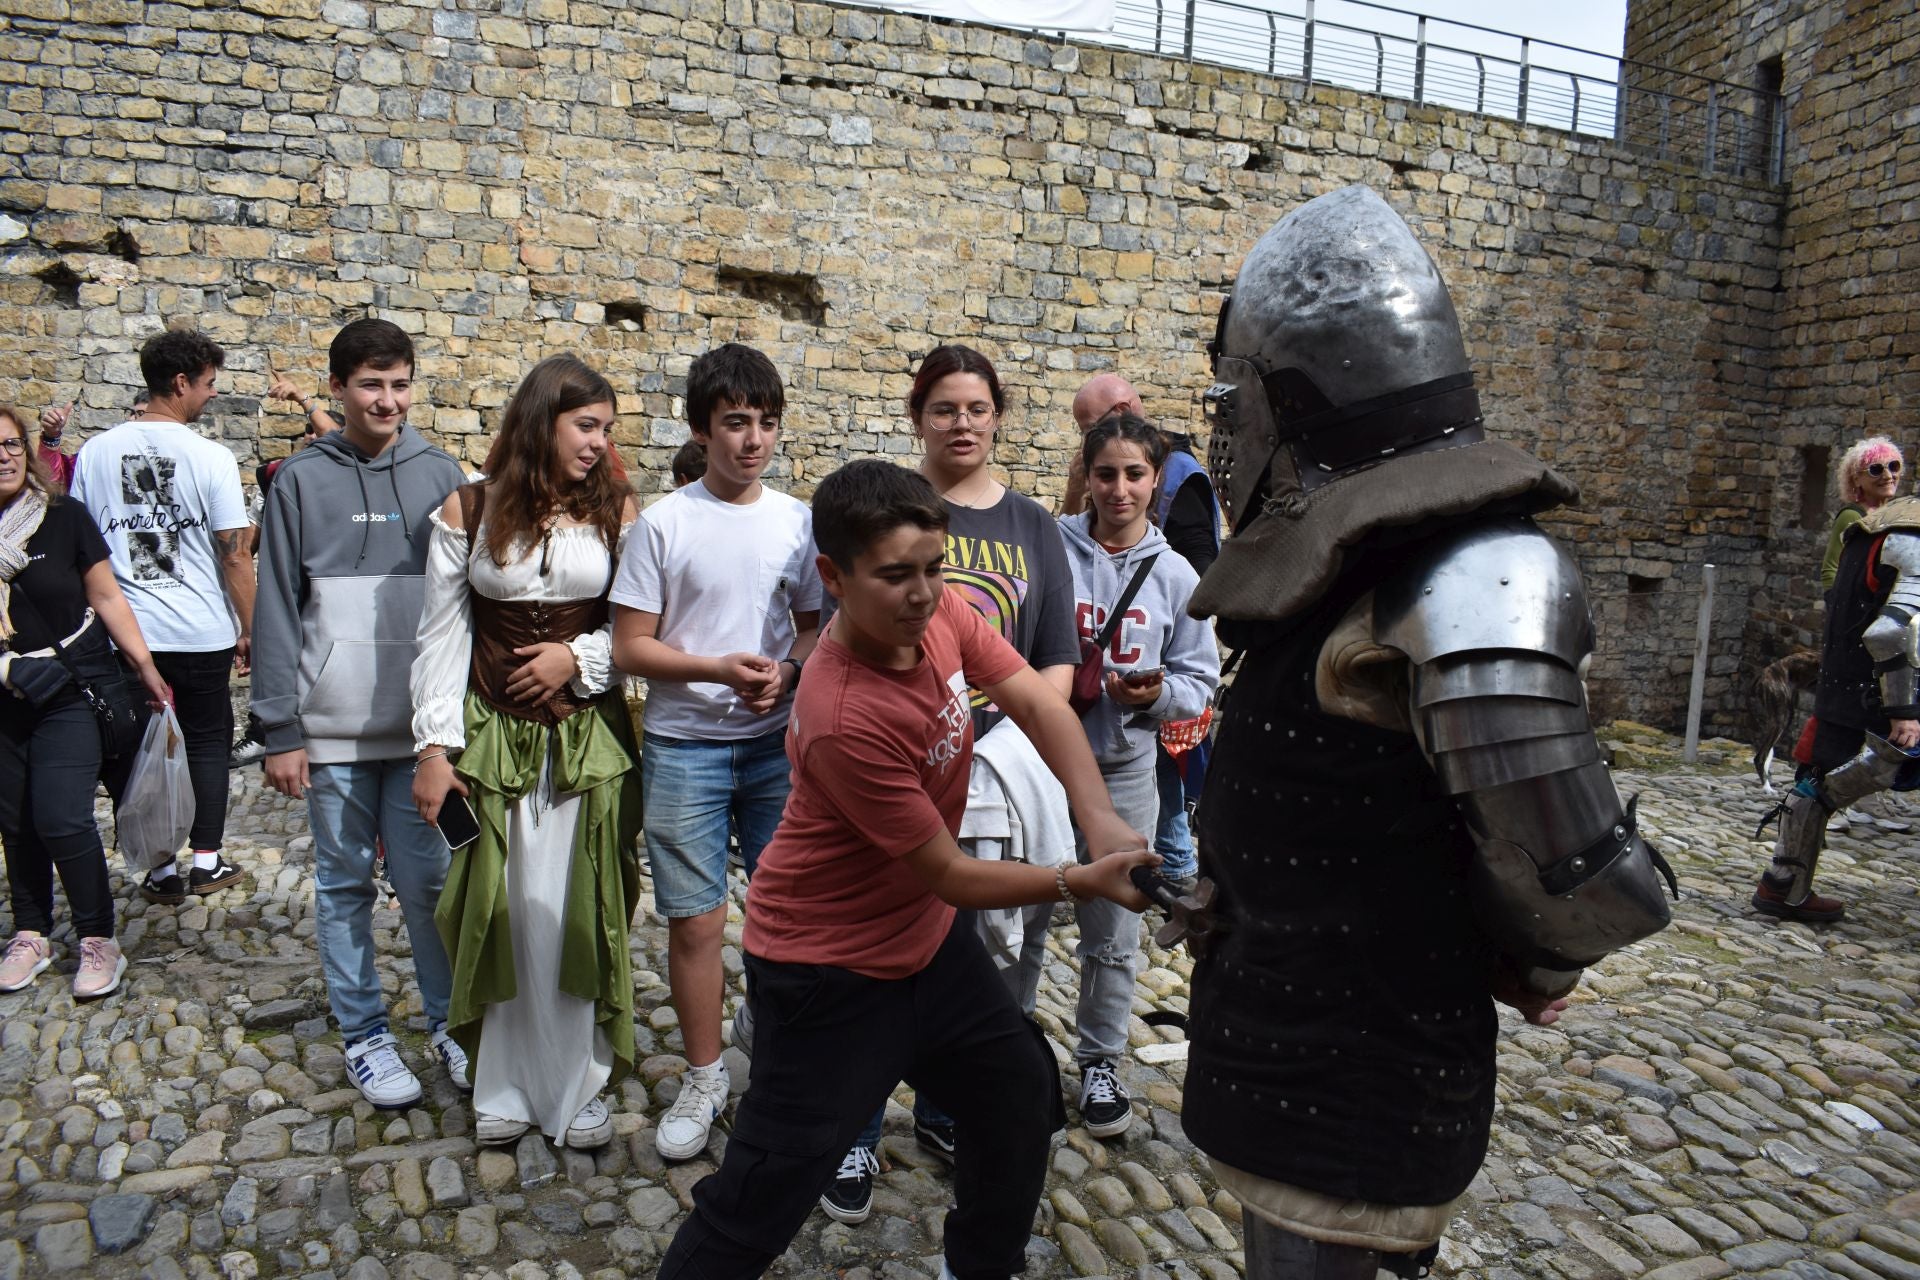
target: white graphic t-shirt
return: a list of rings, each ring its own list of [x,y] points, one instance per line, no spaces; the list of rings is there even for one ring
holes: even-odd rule
[[[116,577],[133,610],[149,648],[163,652],[212,652],[231,647],[237,642],[234,621],[224,592],[214,532],[247,528],[249,521],[237,461],[232,452],[181,423],[127,422],[87,441],[76,457],[70,495],[85,506],[105,536]]]

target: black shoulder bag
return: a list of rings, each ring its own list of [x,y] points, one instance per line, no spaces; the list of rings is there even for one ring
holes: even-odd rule
[[[91,675],[83,674],[63,643],[55,639],[50,645],[55,656],[93,712],[99,727],[102,760],[115,760],[130,754],[137,748],[141,734],[141,718],[133,693],[109,644],[102,637],[100,661],[89,663],[94,669]],[[53,631],[27,595],[16,586],[11,594],[12,607],[17,611],[23,604],[36,623],[52,635]],[[95,615],[94,624],[104,628],[104,623]]]

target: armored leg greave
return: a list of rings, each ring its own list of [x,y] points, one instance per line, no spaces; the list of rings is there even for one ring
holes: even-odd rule
[[[1890,788],[1900,768],[1910,758],[1886,740],[1868,732],[1865,745],[1857,755],[1818,779],[1802,778],[1784,803],[1770,874],[1776,882],[1783,877],[1791,877],[1783,895],[1790,906],[1799,906],[1811,894],[1814,875],[1825,842],[1826,826],[1832,814],[1865,797]]]

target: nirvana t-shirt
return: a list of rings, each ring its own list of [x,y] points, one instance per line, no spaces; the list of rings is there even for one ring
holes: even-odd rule
[[[1033,500],[1008,489],[992,508],[977,509],[946,503],[949,519],[944,578],[949,589],[964,600],[1034,668],[1076,664],[1081,656],[1075,627],[1073,582],[1064,546],[1053,516]],[[981,736],[1003,716],[977,688],[969,693],[976,737]]]
[[[11,581],[12,605],[8,613],[16,632],[8,646],[17,653],[35,652],[69,636],[78,628],[88,606],[83,578],[86,571],[109,556],[105,541],[84,508],[74,501],[53,498],[38,529],[27,542],[28,565]],[[23,596],[31,605],[22,607]]]
[[[947,935],[954,913],[900,857],[945,831],[957,833],[966,803],[973,742],[967,690],[1006,679],[1022,668],[1022,658],[952,591],[946,591],[921,643],[921,661],[910,670],[890,670],[865,662],[828,635],[809,660],[794,703],[786,744],[794,785],[775,835],[762,854],[748,891],[744,945],[755,956],[786,963],[831,965],[885,980],[909,976],[923,969]]]
[[[213,652],[233,647],[237,636],[223,585],[214,533],[248,528],[250,523],[234,453],[179,423],[138,421],[125,423],[87,441],[77,456],[70,492],[87,509],[105,537],[116,576],[150,648],[160,652]]]

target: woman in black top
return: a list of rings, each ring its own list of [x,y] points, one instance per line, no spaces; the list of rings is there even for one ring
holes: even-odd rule
[[[103,846],[92,813],[101,760],[101,743],[94,711],[51,648],[58,641],[75,669],[90,679],[119,679],[108,637],[135,669],[156,706],[171,699],[114,577],[103,538],[83,507],[54,494],[17,413],[0,406],[0,824],[16,932],[0,957],[0,991],[19,991],[50,965],[54,874],[57,870],[73,914],[80,959],[72,990],[79,1000],[104,996],[116,988],[127,964],[114,938],[114,913]]]

